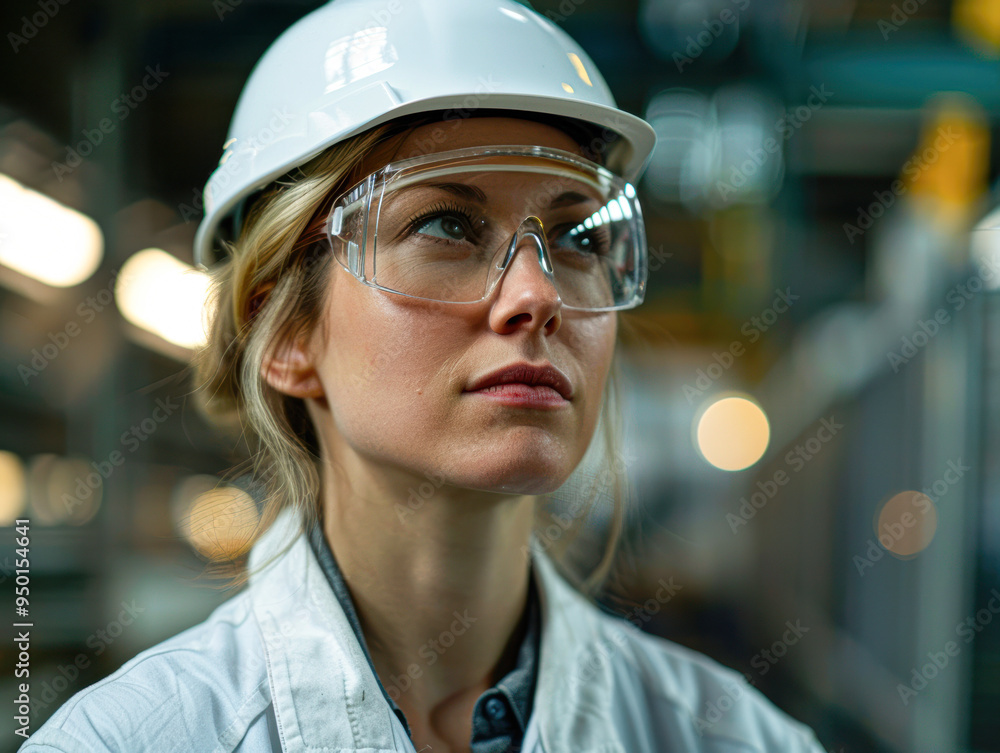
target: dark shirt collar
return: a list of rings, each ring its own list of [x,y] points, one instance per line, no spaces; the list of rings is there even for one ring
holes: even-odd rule
[[[491,688],[481,695],[474,706],[471,747],[472,753],[505,753],[519,750],[532,709],[540,648],[541,628],[541,612],[534,572],[530,572],[526,618],[527,628],[517,654],[517,665]],[[374,676],[379,679],[379,685],[386,700],[412,740],[412,734],[403,712],[389,695],[375,670],[351,595],[331,549],[323,533],[320,523],[316,521],[308,532],[309,543],[361,646]]]

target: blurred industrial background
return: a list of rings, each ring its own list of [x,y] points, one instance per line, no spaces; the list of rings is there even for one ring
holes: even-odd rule
[[[635,489],[625,537],[636,571],[627,597],[646,607],[628,612],[609,594],[606,605],[647,630],[704,652],[739,671],[789,713],[812,726],[828,751],[859,753],[1000,752],[1000,248],[996,138],[1000,124],[1000,2],[986,0],[538,0],[531,5],[571,33],[594,58],[623,108],[643,116],[658,130],[658,148],[640,186],[650,246],[650,282],[645,305],[627,315],[641,334],[626,342],[626,449],[619,466]],[[231,593],[220,589],[211,564],[241,555],[240,527],[257,509],[245,490],[215,488],[237,455],[193,410],[186,361],[200,340],[205,277],[190,266],[203,184],[219,159],[236,98],[253,64],[279,33],[320,3],[315,0],[17,0],[0,4],[0,526],[0,583],[5,625],[15,623],[16,519],[30,519],[32,730],[77,690],[109,674],[135,653],[198,622]],[[0,644],[1,750],[17,749],[12,717],[17,651],[12,636]],[[605,483],[583,468],[576,482]],[[726,711],[724,697],[703,716]]]

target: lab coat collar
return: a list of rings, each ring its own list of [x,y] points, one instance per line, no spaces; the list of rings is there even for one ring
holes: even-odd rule
[[[262,634],[274,713],[284,752],[363,750],[369,753],[415,750],[382,694],[361,647],[308,542],[298,512],[285,509],[254,547],[249,557],[251,603]],[[603,615],[560,575],[533,533],[530,548],[542,612],[542,633],[534,707],[526,735],[526,753],[529,739],[540,739],[541,747],[531,749],[549,752],[585,749],[594,753],[622,753],[624,749],[611,719],[613,681],[611,664],[605,660],[614,648],[601,630]]]

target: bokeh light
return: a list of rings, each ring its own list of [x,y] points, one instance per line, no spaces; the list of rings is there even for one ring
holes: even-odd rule
[[[879,542],[890,553],[902,558],[912,557],[926,549],[934,537],[937,527],[937,513],[933,501],[925,494],[915,491],[905,491],[894,495],[883,505],[876,518],[875,525],[875,532]]]
[[[11,525],[20,517],[26,503],[26,477],[24,465],[20,458],[13,453],[6,451],[0,451],[0,525],[6,526]]]
[[[207,338],[204,313],[209,284],[209,276],[160,249],[148,248],[133,254],[124,264],[115,284],[115,299],[123,315],[133,324],[181,347],[194,348],[204,343]]]
[[[104,240],[100,228],[91,218],[23,185],[0,173],[0,204],[3,208],[0,218],[0,263],[20,273],[54,287],[69,287],[85,281],[97,270],[103,256]]]
[[[30,516],[33,520],[46,525],[70,524],[81,525],[91,520],[99,508],[103,497],[104,478],[85,458],[65,457],[53,454],[41,454],[31,459],[28,471],[28,497]]]
[[[181,482],[175,492],[175,509],[183,510],[179,516],[178,527],[182,535],[199,554],[211,560],[234,560],[247,554],[258,527],[259,517],[257,506],[252,497],[244,491],[235,487],[219,486],[217,480],[210,476],[193,476]]]
[[[712,465],[722,470],[733,471],[745,469],[758,461],[767,449],[770,437],[770,428],[766,414],[756,402],[747,397],[729,396],[715,401],[701,415],[696,424],[696,444],[703,457]]]

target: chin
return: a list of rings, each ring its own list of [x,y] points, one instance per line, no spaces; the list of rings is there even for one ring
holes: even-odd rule
[[[539,495],[553,492],[566,482],[581,459],[585,448],[579,448],[547,432],[540,433],[533,429],[529,432],[517,431],[498,437],[486,447],[481,446],[469,447],[475,454],[461,458],[470,471],[469,488],[487,489],[510,494],[522,494]]]
[[[568,480],[572,470],[566,463],[543,463],[537,456],[533,458],[513,458],[508,462],[497,463],[501,458],[493,457],[489,466],[480,465],[462,479],[456,479],[453,483],[467,488],[507,494],[540,495],[554,492]]]

